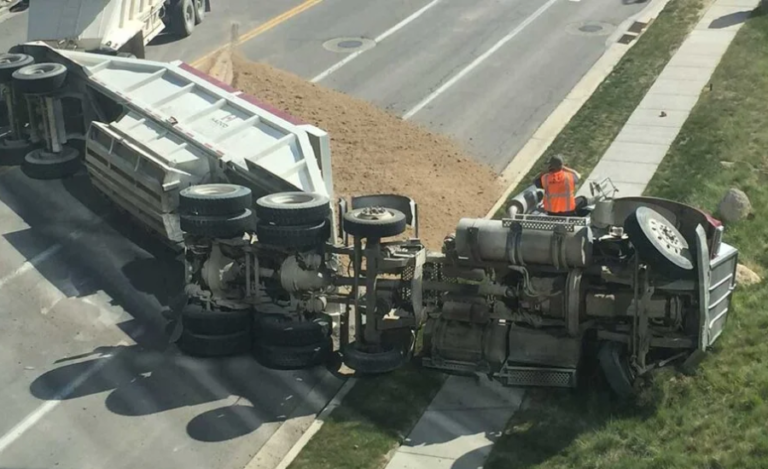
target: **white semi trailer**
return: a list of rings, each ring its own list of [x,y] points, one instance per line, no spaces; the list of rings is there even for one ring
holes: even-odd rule
[[[43,41],[55,48],[112,54],[132,55],[141,58],[145,58],[144,47],[162,32],[185,37],[192,34],[196,25],[202,22],[209,8],[207,0],[36,0],[29,3],[27,41]]]
[[[739,251],[722,241],[723,227],[718,221],[689,205],[647,197],[615,198],[597,191],[585,212],[571,218],[541,215],[538,192],[530,189],[516,197],[507,220],[461,219],[439,253],[428,251],[417,237],[391,242],[411,225],[418,232],[418,207],[409,197],[390,194],[362,196],[335,205],[328,135],[221,83],[178,61],[172,64],[54,49],[43,44],[25,44],[0,57],[0,85],[8,98],[9,135],[0,142],[0,158],[19,157],[24,173],[38,179],[68,177],[85,168],[93,184],[139,223],[183,248],[186,274],[185,302],[170,316],[170,336],[186,354],[211,357],[252,352],[261,363],[272,368],[301,368],[322,364],[334,350],[328,311],[341,307],[340,352],[347,366],[363,374],[393,371],[414,356],[416,331],[423,331],[422,365],[446,370],[488,374],[508,385],[575,387],[584,362],[596,357],[610,386],[621,395],[632,395],[638,377],[670,362],[692,367],[726,328]],[[338,240],[351,235],[353,244]]]

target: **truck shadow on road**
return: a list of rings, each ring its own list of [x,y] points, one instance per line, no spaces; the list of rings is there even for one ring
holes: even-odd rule
[[[296,411],[303,399],[323,377],[324,369],[306,370],[299,372],[269,370],[259,366],[249,355],[224,359],[198,359],[181,355],[172,347],[153,347],[137,345],[99,347],[83,354],[58,360],[62,365],[41,375],[30,384],[30,393],[39,399],[68,401],[106,393],[105,406],[114,414],[129,417],[146,416],[173,411],[175,421],[187,419],[186,434],[195,440],[203,442],[222,442],[252,433],[265,424],[281,422],[296,415]]]

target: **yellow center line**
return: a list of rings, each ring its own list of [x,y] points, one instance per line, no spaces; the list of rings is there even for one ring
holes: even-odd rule
[[[314,6],[322,2],[324,0],[306,0],[306,1],[287,11],[273,18],[239,37],[234,45],[240,45],[257,36],[292,18]],[[226,44],[220,47],[215,50],[192,62],[192,67],[199,67],[209,59],[214,56],[220,53],[230,45]]]

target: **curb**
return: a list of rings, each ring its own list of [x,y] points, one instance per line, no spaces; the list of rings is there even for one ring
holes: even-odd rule
[[[666,6],[669,0],[653,0],[643,10],[623,22],[609,39],[613,43],[573,88],[566,97],[539,127],[533,135],[502,172],[499,178],[507,188],[485,216],[490,219],[504,204],[511,193],[535,164],[571,119],[581,108],[643,33],[640,33],[630,44],[623,44],[615,41],[624,34],[635,21],[650,23]]]

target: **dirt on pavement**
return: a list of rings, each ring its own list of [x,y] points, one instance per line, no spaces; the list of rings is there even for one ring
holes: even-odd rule
[[[446,235],[452,233],[461,217],[483,217],[501,194],[502,188],[492,170],[470,159],[458,145],[447,138],[405,121],[366,102],[309,82],[293,74],[235,56],[233,60],[233,86],[274,107],[297,117],[328,132],[331,138],[333,179],[336,197],[348,197],[352,195],[395,193],[411,196],[419,206],[420,236],[431,249],[439,250]]]

